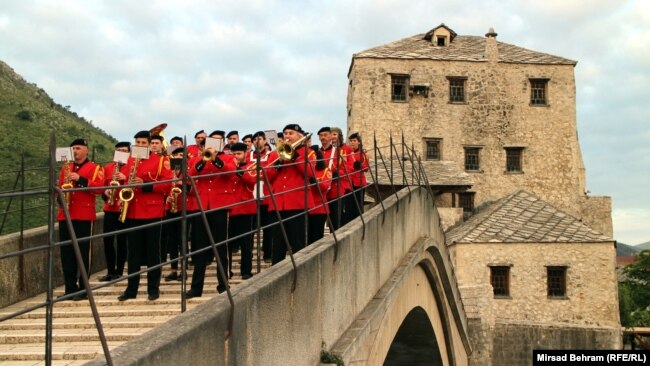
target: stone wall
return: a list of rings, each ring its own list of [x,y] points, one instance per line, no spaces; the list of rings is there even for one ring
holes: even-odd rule
[[[582,214],[581,216],[584,223],[600,233],[613,238],[613,227],[611,213],[611,197],[605,196],[584,196],[582,200]]]
[[[476,192],[475,207],[486,200],[498,199],[520,188],[527,189],[557,207],[580,218],[583,213],[581,205],[585,190],[584,168],[577,135],[574,65],[547,65],[425,60],[355,58],[349,74],[348,109],[348,131],[375,131],[380,145],[387,144],[390,132],[399,137],[403,131],[409,145],[413,142],[423,156],[425,152],[424,138],[441,138],[441,159],[456,161],[460,169],[464,169],[464,146],[480,147],[480,172],[468,172],[476,183],[471,190]],[[391,102],[391,73],[410,75],[411,84],[430,84],[429,96],[410,95],[407,102]],[[548,106],[530,106],[530,78],[548,78]],[[505,173],[506,155],[504,147],[523,147],[523,173]],[[449,76],[467,77],[465,84],[466,103],[449,103]]]
[[[615,267],[615,250],[613,241],[604,243],[539,243],[500,243],[456,244],[451,247],[455,264],[456,274],[468,315],[473,313],[466,288],[472,289],[476,286],[490,286],[490,265],[510,265],[510,296],[506,298],[495,298],[489,294],[484,295],[490,298],[490,306],[480,306],[474,317],[507,321],[519,321],[577,326],[619,327],[618,296]],[[567,297],[560,299],[547,297],[547,274],[545,266],[567,266]]]
[[[47,290],[48,263],[48,249],[46,249],[31,252],[23,255],[0,260],[0,307],[4,307],[44,292]],[[26,230],[23,235],[23,250],[31,249],[48,245],[48,228],[43,227]],[[95,273],[106,268],[102,239],[93,239],[92,244],[92,264],[91,272]],[[0,237],[0,256],[20,251],[20,233],[14,233]],[[54,276],[54,287],[63,285],[63,280],[60,256],[60,250],[56,247],[53,252]],[[99,213],[93,228],[94,234],[99,234],[103,232],[103,213]],[[54,240],[58,240],[58,228],[54,234]]]

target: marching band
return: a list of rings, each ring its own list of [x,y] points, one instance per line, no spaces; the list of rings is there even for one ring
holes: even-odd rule
[[[137,298],[141,266],[150,267],[147,277],[148,300],[153,301],[160,297],[161,263],[172,260],[171,272],[164,279],[168,281],[179,280],[178,261],[182,243],[181,220],[161,221],[189,215],[188,232],[193,270],[190,288],[185,294],[187,298],[202,297],[206,267],[218,257],[218,293],[226,290],[228,276],[233,277],[233,254],[241,251],[240,275],[243,280],[253,277],[253,232],[263,229],[261,257],[274,265],[284,260],[288,251],[294,253],[323,237],[326,224],[334,231],[362,214],[368,160],[359,133],[350,134],[348,144],[344,144],[341,130],[334,127],[323,127],[316,133],[321,145],[311,145],[311,133],[306,132],[297,124],[288,124],[280,131],[260,131],[245,135],[240,142],[238,131],[214,131],[208,136],[203,129],[194,134],[195,144],[184,147],[182,138],[175,136],[167,144],[162,132],[167,125],[162,124],[149,131],[141,131],[134,135],[134,144],[120,142],[115,145],[115,159],[102,167],[88,160],[88,148],[85,139],[76,139],[71,143],[72,161],[63,160],[59,183],[67,199],[58,201],[68,206],[75,235],[80,238],[89,238],[95,215],[95,195],[101,195],[104,201],[104,233],[130,228],[127,234],[104,236],[104,251],[108,272],[99,281],[111,281],[122,277],[126,261],[129,278],[126,290],[117,298],[121,301]],[[61,245],[61,256],[66,295],[80,290],[76,260],[71,245]],[[61,241],[71,240],[61,206],[57,217]],[[79,242],[85,267],[89,269],[89,243],[88,239]],[[97,190],[74,191],[78,187],[97,187]],[[72,300],[83,300],[86,295],[77,295]]]

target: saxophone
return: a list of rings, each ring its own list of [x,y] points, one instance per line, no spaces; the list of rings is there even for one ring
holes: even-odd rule
[[[70,165],[67,159],[65,157],[61,160],[63,160],[63,164],[62,168],[63,172],[63,183],[61,186],[62,189],[72,189],[73,187],[71,176],[71,172]],[[71,200],[71,192],[65,192],[64,195],[67,206],[70,206]]]
[[[112,178],[111,182],[110,180],[109,186],[114,188],[109,189],[109,192],[107,198],[107,203],[110,207],[114,204],[116,196],[116,187],[120,185],[119,180],[118,182],[119,172],[121,165],[119,162],[116,162],[114,172]]]
[[[128,209],[130,201],[134,198],[135,193],[133,187],[128,187],[122,189],[119,193],[120,202],[121,206],[121,212],[118,220],[123,223],[125,222]],[[129,185],[132,184],[136,176],[137,171],[137,167],[140,159],[136,157],[131,168],[127,184]]]
[[[170,213],[177,213],[178,211],[177,199],[178,197],[182,192],[181,188],[175,186],[171,188],[170,196],[171,198],[170,206],[171,205],[170,209]]]

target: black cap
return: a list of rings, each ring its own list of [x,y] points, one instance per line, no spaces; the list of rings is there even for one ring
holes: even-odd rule
[[[115,146],[116,150],[118,148],[126,147],[130,149],[131,145],[130,142],[124,141],[122,141],[115,144]]]
[[[352,133],[349,137],[348,140],[353,139],[357,139],[360,143],[361,141],[361,137],[359,133],[358,132],[354,132],[356,133]]]
[[[183,153],[184,151],[184,147],[178,147],[173,150],[172,150],[171,154],[173,155],[174,154]]]
[[[86,146],[87,148],[87,141],[85,139],[81,138],[76,138],[70,145],[70,147],[77,145]]]
[[[258,137],[263,137],[265,140],[266,138],[265,132],[261,131],[258,131],[254,133],[252,137],[253,137],[253,139],[257,138]]]
[[[171,138],[170,143],[171,143],[176,140],[180,141],[182,144],[183,140],[182,138],[178,136],[175,136]]]
[[[234,131],[230,131],[227,135],[226,137],[229,138],[234,135],[239,135],[238,131],[236,130],[232,130]]]
[[[243,152],[247,151],[247,145],[243,143],[238,143],[240,142],[230,145],[230,151],[234,152],[235,151],[243,151]]]
[[[283,138],[283,132],[278,131],[277,134],[278,138]]]
[[[298,124],[287,124],[283,129],[283,131],[288,130],[292,130],[304,135],[305,133],[302,129]]]
[[[161,142],[164,141],[164,137],[160,135],[153,135],[152,137],[151,135],[151,140],[160,140]]]
[[[199,130],[201,131],[196,132],[194,136],[194,138],[197,138],[198,135],[206,132],[203,130]]]
[[[147,138],[149,141],[151,138],[151,136],[149,131],[147,130],[143,130],[138,132],[134,135],[135,140],[136,139],[139,138]]]
[[[211,137],[215,136],[213,135],[217,135],[219,136],[223,139],[225,135],[225,132],[221,130],[215,130],[208,135]]]
[[[330,127],[326,127],[328,126],[324,127],[323,127],[319,129],[317,134],[321,135],[320,134],[320,133],[325,132],[331,132],[331,131]]]
[[[242,139],[242,141],[247,139],[251,139],[251,140],[253,139],[253,135],[252,134],[249,134],[245,135]]]

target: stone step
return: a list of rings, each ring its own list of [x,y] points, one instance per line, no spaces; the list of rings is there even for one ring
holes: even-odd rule
[[[163,323],[170,319],[172,316],[159,316],[155,317],[149,316],[133,316],[128,318],[122,317],[108,318],[101,318],[102,325],[107,328],[124,328],[137,329],[154,327]],[[6,321],[0,324],[0,330],[4,331],[13,330],[45,330],[46,326],[45,319],[17,319]],[[96,325],[93,319],[75,319],[59,318],[53,320],[52,329],[95,329]]]
[[[55,342],[52,346],[52,360],[90,360],[103,353],[100,342],[95,342],[89,341],[87,342]],[[16,361],[24,361],[28,360],[41,361],[45,360],[45,350],[44,343],[25,343],[21,344],[0,344],[0,361]],[[124,341],[114,341],[109,343],[109,347],[114,348],[124,343]]]
[[[134,299],[130,299],[125,302],[119,301],[116,296],[100,296],[95,298],[95,302],[101,312],[106,307],[121,306],[125,304],[132,305],[154,305],[158,306],[167,305],[179,305],[181,298],[180,293],[163,296],[153,301],[148,300],[146,295],[139,296]],[[57,311],[60,308],[86,308],[90,309],[89,301],[86,300],[82,301],[63,301],[56,304]],[[207,298],[196,298],[188,299],[187,303],[191,304],[204,302]],[[35,305],[39,303],[37,300],[33,302],[28,302],[27,305]]]
[[[53,330],[52,335],[53,342],[79,342],[94,341],[99,342],[100,340],[97,330],[89,328],[87,329],[61,329]],[[36,331],[12,330],[4,331],[0,335],[0,344],[8,344],[45,343],[45,333]],[[132,328],[111,328],[105,327],[104,332],[107,341],[127,341],[137,336]],[[145,332],[152,328],[140,328],[138,332]]]
[[[101,320],[107,317],[118,317],[141,316],[144,314],[151,316],[174,315],[180,314],[180,303],[176,306],[169,306],[162,308],[153,307],[149,304],[145,305],[129,305],[129,302],[135,300],[130,300],[123,303],[125,305],[102,309],[100,313]],[[68,309],[65,311],[59,311],[55,310],[53,313],[53,318],[75,318],[79,319],[86,318],[92,318],[92,313],[89,307],[78,309]],[[15,317],[14,319],[45,319],[45,311],[40,309],[32,312]],[[0,313],[0,316],[9,315],[6,313]]]

